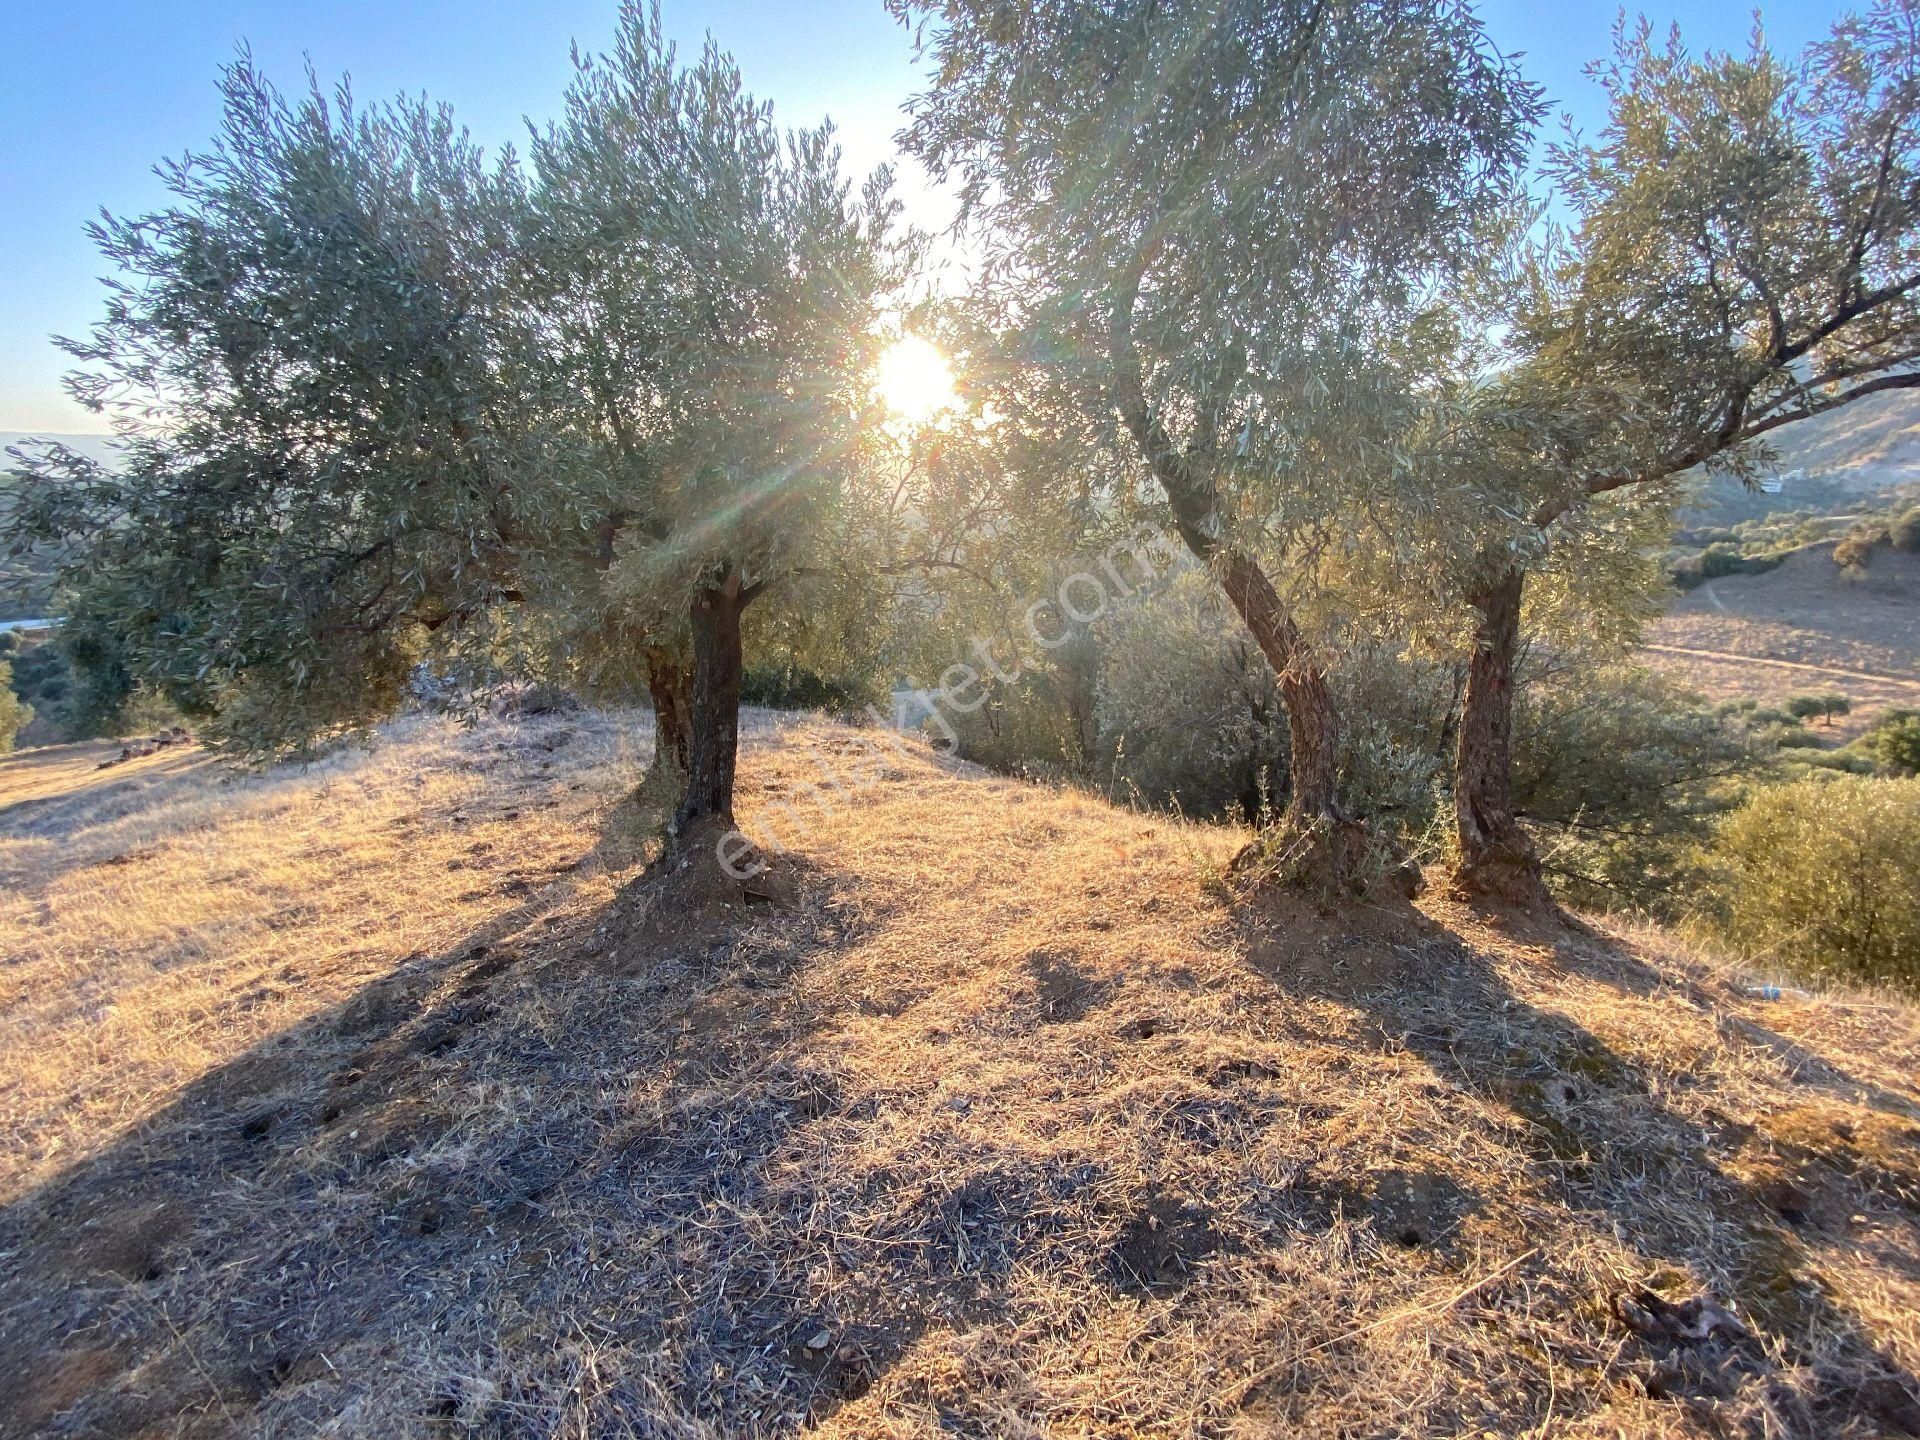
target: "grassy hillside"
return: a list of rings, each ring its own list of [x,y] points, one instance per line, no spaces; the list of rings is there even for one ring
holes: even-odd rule
[[[1920,557],[1879,546],[1864,573],[1848,573],[1834,561],[1831,543],[1794,551],[1778,568],[1762,574],[1729,576],[1708,582],[1676,598],[1667,615],[1648,628],[1649,663],[1715,698],[1752,698],[1771,704],[1790,694],[1835,689],[1852,697],[1856,709],[1842,731],[1860,730],[1889,705],[1920,706]]]
[[[646,857],[619,802],[648,744],[628,718],[584,715],[482,725],[398,724],[373,752],[241,778],[180,750],[99,770],[100,747],[62,747],[0,762],[0,1256],[0,1433],[710,1436],[1615,1434],[1857,1436],[1920,1430],[1920,1014],[1873,997],[1748,1000],[1738,977],[1651,934],[1503,930],[1444,906],[1332,917],[1231,898],[1209,879],[1241,839],[903,753],[859,803],[817,815],[806,788],[845,760],[851,732],[822,722],[753,720],[743,761],[744,817],[796,806],[794,894],[707,910],[651,906],[626,886]]]

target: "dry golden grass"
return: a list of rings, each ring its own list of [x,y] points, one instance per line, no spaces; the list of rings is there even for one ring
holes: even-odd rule
[[[0,950],[7,958],[0,1354],[0,1429],[81,1435],[1042,1435],[1869,1435],[1920,1427],[1920,1021],[1877,997],[1749,1001],[1737,976],[1658,933],[1508,927],[1444,906],[1321,913],[1224,893],[1213,879],[1241,839],[899,752],[866,793],[818,811],[805,798],[826,766],[845,775],[863,738],[826,722],[757,720],[742,765],[748,827],[794,806],[792,900],[680,914],[670,890],[625,887],[646,856],[618,802],[647,748],[626,717],[572,716],[453,730],[422,720],[316,769],[238,779],[179,755],[98,772],[54,752],[0,765]],[[1722,1301],[1746,1328],[1689,1340],[1664,1302]]]
[[[0,1017],[0,1046],[10,1058],[0,1101],[0,1199],[87,1153],[185,1082],[337,1002],[407,959],[437,952],[513,908],[520,895],[578,857],[570,847],[604,797],[551,780],[556,761],[543,745],[560,731],[494,732],[485,740],[423,721],[396,726],[380,749],[257,777],[218,768],[203,752],[173,750],[99,770],[118,742],[43,748],[0,762],[0,941],[8,1005]],[[559,762],[567,769],[632,773],[631,743],[603,721]]]

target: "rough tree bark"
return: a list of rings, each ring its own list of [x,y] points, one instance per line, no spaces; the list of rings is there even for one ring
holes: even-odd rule
[[[692,677],[686,665],[666,647],[648,646],[645,652],[648,687],[654,713],[656,735],[655,764],[669,764],[681,775],[689,769],[692,726]]]
[[[688,774],[685,791],[672,827],[674,847],[681,849],[712,844],[735,827],[733,803],[738,743],[738,723],[743,667],[741,615],[758,587],[744,587],[738,571],[729,569],[719,580],[698,590],[690,608],[694,658]]]
[[[1490,898],[1521,905],[1550,904],[1534,847],[1514,814],[1512,792],[1513,677],[1519,639],[1525,571],[1504,563],[1467,597],[1478,615],[1457,735],[1454,768],[1454,790],[1458,859],[1450,885],[1462,898]]]
[[[671,647],[649,645],[644,647],[648,689],[655,725],[654,755],[631,797],[642,811],[663,825],[673,817],[683,798],[691,760],[693,678],[690,664]]]
[[[1222,508],[1209,463],[1214,437],[1206,433],[1184,448],[1177,446],[1147,399],[1140,359],[1131,335],[1135,279],[1117,294],[1112,316],[1113,394],[1124,424],[1167,498],[1177,531],[1192,554],[1212,569],[1276,675],[1287,709],[1291,745],[1288,801],[1280,822],[1279,847],[1289,879],[1336,892],[1358,884],[1369,840],[1365,825],[1342,811],[1337,802],[1337,748],[1340,724],[1323,666],[1255,558],[1225,541]]]
[[[1216,558],[1225,592],[1278,678],[1287,713],[1290,740],[1289,795],[1282,822],[1290,828],[1307,829],[1322,821],[1340,828],[1355,828],[1358,824],[1340,810],[1337,800],[1337,762],[1338,716],[1323,672],[1261,567],[1241,551],[1227,550]]]

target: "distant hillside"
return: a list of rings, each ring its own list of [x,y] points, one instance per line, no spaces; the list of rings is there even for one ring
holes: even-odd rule
[[[1769,438],[1782,472],[1801,470],[1842,482],[1851,490],[1869,490],[1920,474],[1920,395],[1897,391],[1870,396],[1822,418],[1781,429]]]
[[[1834,560],[1832,543],[1793,552],[1778,568],[1762,574],[1728,576],[1707,582],[1676,600],[1667,616],[1648,628],[1649,659],[1656,667],[1717,699],[1751,698],[1768,701],[1807,691],[1836,690],[1851,696],[1857,709],[1851,723],[1856,729],[1889,704],[1920,705],[1920,557],[1878,546],[1863,574],[1845,571]]]

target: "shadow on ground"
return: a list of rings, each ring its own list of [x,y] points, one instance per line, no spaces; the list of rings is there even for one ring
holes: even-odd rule
[[[1765,1027],[1726,1013],[1708,996],[1576,927],[1534,917],[1499,917],[1516,927],[1544,969],[1596,981],[1615,993],[1655,1002],[1687,993],[1741,1043],[1766,1049],[1803,1085],[1873,1107],[1888,1116],[1878,1147],[1844,1119],[1834,1128],[1814,1106],[1821,1134],[1795,1134],[1784,1124],[1765,1132],[1708,1108],[1703,1124],[1662,1100],[1662,1088],[1688,1082],[1684,1071],[1655,1078],[1566,1014],[1539,1007],[1516,992],[1489,956],[1452,931],[1416,923],[1383,966],[1378,943],[1362,941],[1371,963],[1298,967],[1285,947],[1253,945],[1254,964],[1285,991],[1353,1006],[1367,1016],[1381,1050],[1419,1055],[1449,1085],[1522,1122],[1538,1176],[1565,1209],[1605,1227],[1637,1257],[1640,1279],[1625,1278],[1608,1298],[1624,1342],[1617,1368],[1649,1396],[1687,1408],[1707,1432],[1810,1436],[1920,1434],[1920,1381],[1876,1344],[1859,1318],[1821,1284],[1812,1252],[1858,1244],[1860,1224],[1920,1229],[1920,1133],[1911,1099],[1865,1083]],[[1425,1246],[1473,1207],[1472,1196],[1419,1194],[1431,1177],[1385,1175],[1370,1188],[1372,1211],[1386,1239]],[[1537,1256],[1531,1268],[1544,1274],[1556,1257]]]
[[[1099,1160],[1065,1154],[1045,1164],[987,1142],[952,1158],[954,1185],[881,1172],[832,1181],[795,1220],[806,1243],[767,1233],[790,1172],[851,1127],[886,1127],[885,1096],[849,1082],[806,971],[856,938],[831,873],[801,873],[797,901],[673,927],[671,941],[636,950],[632,936],[663,932],[631,899],[560,919],[532,904],[436,955],[411,960],[340,1005],[211,1072],[116,1143],[0,1212],[0,1375],[19,1377],[0,1404],[0,1434],[101,1435],[349,1432],[469,1435],[790,1433],[863,1396],[932,1328],[1012,1327],[1011,1277],[1056,1268],[1172,1311],[1214,1261],[1364,1212],[1384,1244],[1450,1254],[1459,1225],[1499,1199],[1441,1167],[1402,1166],[1332,1185],[1275,1182],[1258,1232],[1230,1213],[1231,1196],[1119,1192]],[[1656,1291],[1622,1294],[1622,1369],[1676,1407],[1759,1406],[1801,1436],[1920,1431],[1915,1384],[1804,1271],[1809,1243],[1841,1242],[1858,1204],[1914,1224],[1913,1203],[1811,1150],[1774,1190],[1732,1174],[1721,1159],[1745,1141],[1677,1115],[1629,1062],[1569,1018],[1529,1004],[1460,936],[1430,927],[1356,938],[1375,960],[1358,969],[1298,966],[1283,949],[1250,944],[1251,981],[1284,1006],[1332,1001],[1368,1016],[1379,1048],[1413,1052],[1448,1082],[1525,1124],[1537,1177],[1565,1207],[1609,1227],[1646,1265],[1733,1301],[1752,1330],[1687,1337]],[[1064,949],[1028,957],[991,1024],[1038,1040],[1094,1025],[1118,1053],[1164,1038],[1162,1014],[1137,982],[1089,972]],[[1294,1106],[1278,1097],[1174,1107],[1163,1122],[1194,1149],[1239,1145]],[[1569,936],[1552,941],[1557,963],[1625,991],[1654,981]],[[899,1189],[892,1230],[862,1229],[830,1212],[878,1185]],[[1327,1356],[1245,1384],[1238,1405],[1256,1413],[1280,1388],[1313,1386]],[[1212,1079],[1257,1095],[1265,1062],[1226,1058]],[[1506,1423],[1541,1424],[1555,1402],[1544,1393],[1518,1400]],[[986,1411],[950,1410],[941,1424],[968,1434],[994,1430]],[[1794,1365],[1837,1378],[1822,1389],[1783,1383]],[[873,999],[883,1018],[914,1000]],[[1165,973],[1152,986],[1212,983]]]

